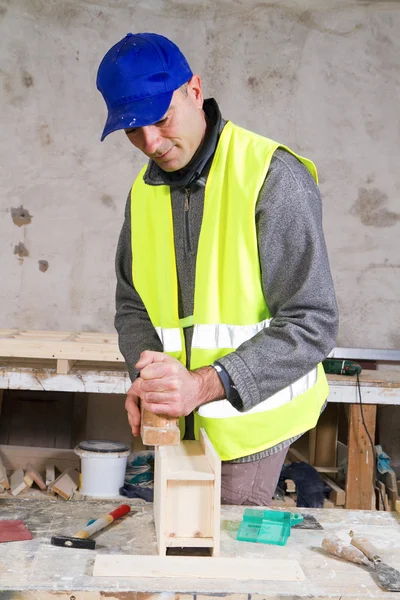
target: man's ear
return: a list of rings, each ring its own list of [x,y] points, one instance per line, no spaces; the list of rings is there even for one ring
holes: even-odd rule
[[[200,110],[203,106],[203,101],[204,101],[202,89],[202,84],[201,79],[199,75],[193,75],[191,79],[188,82],[188,91],[191,98]]]

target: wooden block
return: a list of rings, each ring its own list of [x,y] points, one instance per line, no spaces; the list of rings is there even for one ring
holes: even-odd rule
[[[359,404],[350,404],[349,409],[348,459],[346,490],[346,509],[352,509],[371,510],[375,509],[375,495],[374,491],[375,483],[375,466],[374,453],[364,427]],[[375,439],[376,415],[376,405],[373,404],[363,405],[363,412],[365,424],[373,443]]]
[[[397,500],[396,502],[395,509],[399,514],[400,512],[400,500]]]
[[[25,472],[24,476],[24,480],[28,488],[32,487],[33,483],[33,479],[29,476],[29,474]]]
[[[17,469],[11,476],[10,480],[11,492],[13,496],[16,496],[21,492],[27,488],[27,486],[24,480],[24,473],[23,469]]]
[[[286,481],[285,479],[286,487],[286,492],[289,493],[295,493],[296,491],[296,486],[293,480],[287,479]]]
[[[143,444],[153,446],[167,446],[178,445],[180,442],[180,432],[178,424],[178,419],[174,417],[169,417],[160,415],[156,415],[142,409],[141,412],[141,427],[140,431]]]
[[[0,484],[4,489],[9,490],[10,488],[9,481],[7,475],[6,470],[0,458]]]
[[[346,499],[346,492],[335,482],[331,479],[325,475],[320,475],[323,480],[331,489],[330,499],[334,502],[336,506],[341,506],[345,505]]]
[[[46,486],[50,486],[55,480],[56,479],[55,472],[55,465],[53,464],[47,464],[46,467],[46,473],[45,477],[46,481],[45,482]]]
[[[66,500],[69,500],[72,496],[74,492],[79,486],[79,473],[74,469],[69,469],[63,472],[54,482],[51,486],[51,490],[62,497]]]
[[[28,463],[26,467],[26,471],[25,476],[26,478],[28,476],[32,481],[36,483],[39,488],[44,491],[45,491],[47,486],[46,485],[42,477],[37,469],[30,463]]]
[[[131,555],[114,555],[97,554],[93,571],[93,576],[120,577],[133,577],[174,578],[174,582],[185,579],[201,580],[205,579],[216,580],[266,581],[305,581],[305,576],[298,561],[262,558],[224,557],[155,556]]]
[[[74,365],[76,361],[72,360],[64,359],[58,359],[56,369],[57,373],[62,374],[68,374],[71,369]]]

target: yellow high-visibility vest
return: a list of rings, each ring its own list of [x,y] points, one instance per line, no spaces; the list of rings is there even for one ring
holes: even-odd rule
[[[255,219],[255,206],[275,149],[282,147],[295,155],[318,181],[315,165],[280,144],[227,122],[221,134],[205,188],[204,209],[197,255],[193,315],[180,320],[178,312],[178,291],[170,188],[166,185],[156,186],[146,185],[143,180],[144,168],[133,184],[131,193],[132,271],[134,285],[141,297],[166,352],[186,365],[186,351],[183,331],[185,327],[193,326],[190,368],[195,369],[212,363],[235,349],[270,324],[271,317],[262,288]],[[247,412],[239,412],[226,400],[211,402],[200,407],[195,414],[195,429],[204,428],[222,460],[231,460],[262,451],[308,430],[315,426],[328,393],[328,385],[323,368],[321,363],[297,381],[268,398]]]

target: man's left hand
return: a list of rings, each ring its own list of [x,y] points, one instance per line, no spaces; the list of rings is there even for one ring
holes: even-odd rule
[[[140,372],[140,376],[133,383],[128,393],[138,396],[144,409],[153,413],[176,417],[188,415],[197,407],[209,401],[224,398],[224,390],[221,380],[213,367],[209,366],[192,371],[187,369],[176,359],[164,353],[149,351],[143,351],[136,366]]]

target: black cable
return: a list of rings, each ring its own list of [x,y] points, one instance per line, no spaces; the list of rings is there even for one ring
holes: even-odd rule
[[[375,484],[379,491],[383,508],[385,509],[385,505],[382,491],[378,484],[379,483],[378,472],[378,460],[374,444],[371,437],[366,425],[364,417],[360,381],[359,377],[359,373],[356,373],[357,379],[357,388],[359,397],[360,409],[361,417],[364,428],[370,443],[373,454],[375,465]]]

